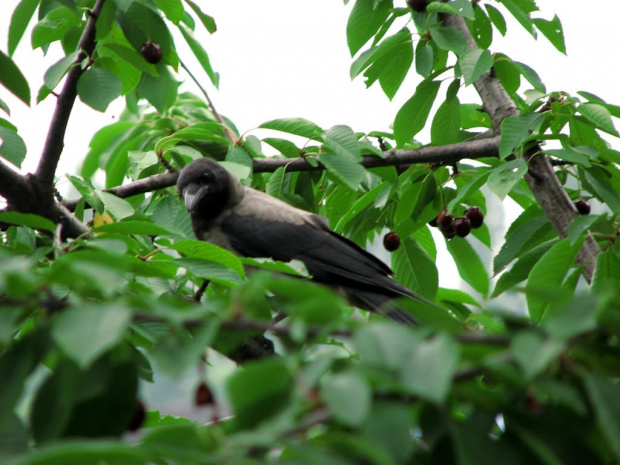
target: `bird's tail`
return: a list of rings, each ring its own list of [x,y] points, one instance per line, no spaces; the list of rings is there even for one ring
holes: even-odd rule
[[[349,298],[356,306],[382,315],[396,322],[412,326],[418,325],[418,320],[408,311],[404,309],[399,309],[394,303],[394,297],[387,296],[376,292],[370,291],[355,290],[349,292]]]

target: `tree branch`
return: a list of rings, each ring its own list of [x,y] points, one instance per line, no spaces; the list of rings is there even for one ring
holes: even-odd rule
[[[53,194],[53,182],[58,163],[64,147],[64,139],[68,122],[77,94],[77,82],[85,70],[81,68],[81,62],[87,57],[91,56],[95,49],[96,27],[96,20],[100,13],[105,0],[97,0],[91,12],[83,33],[78,44],[78,49],[81,50],[72,68],[67,74],[64,86],[57,98],[57,102],[39,163],[35,175],[36,181],[39,185],[40,192],[51,199]],[[40,200],[50,201],[46,198]]]
[[[498,157],[498,152],[499,137],[489,138],[441,146],[432,146],[409,150],[391,150],[384,153],[384,157],[373,155],[363,155],[361,164],[367,168],[373,168],[387,166],[397,166],[420,163],[452,163],[464,159],[476,159],[490,157]],[[121,186],[105,190],[119,197],[124,198],[172,186],[176,183],[178,173],[166,173],[152,176]],[[312,166],[306,158],[269,158],[253,159],[253,169],[255,173],[272,172],[281,167],[286,167],[286,172],[321,170],[325,169],[323,165]],[[78,201],[66,201],[64,205],[70,210],[74,210]]]
[[[26,177],[15,171],[5,164],[0,161],[0,196],[4,197],[10,205],[14,205],[19,210],[18,206],[28,200],[28,192],[32,190]]]
[[[525,179],[545,214],[560,237],[565,238],[568,234],[568,227],[579,214],[559,181],[547,157],[543,155],[541,147],[537,146],[525,155],[529,169]],[[518,110],[498,79],[491,71],[487,71],[473,84],[481,98],[486,112],[490,115],[494,129],[499,132],[502,122],[505,118],[519,114]],[[583,274],[587,281],[591,282],[594,269],[594,257],[601,251],[593,238],[587,237],[578,255],[577,264],[585,265]],[[476,46],[463,18],[451,15],[445,15],[445,25],[458,29],[466,38],[468,50]]]

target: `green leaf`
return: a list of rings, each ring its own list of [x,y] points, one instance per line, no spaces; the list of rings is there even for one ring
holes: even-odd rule
[[[502,271],[514,258],[518,257],[528,244],[532,238],[543,236],[543,232],[549,229],[549,223],[546,216],[539,214],[533,218],[529,218],[517,226],[515,222],[507,234],[505,242],[494,260],[494,274],[496,275]]]
[[[502,36],[505,36],[506,32],[506,23],[504,18],[500,11],[494,7],[488,4],[483,5],[486,9],[489,17],[495,26]]]
[[[562,149],[557,149],[545,150],[546,154],[560,158],[569,162],[579,164],[585,167],[591,167],[590,157],[584,153],[570,148],[564,148]]]
[[[571,246],[568,239],[563,239],[550,248],[534,266],[531,271],[526,286],[526,295],[530,317],[536,322],[540,322],[544,318],[549,306],[555,297],[553,292],[557,292],[570,268],[576,265],[574,262],[580,243]]]
[[[13,12],[9,28],[8,43],[8,51],[10,56],[13,55],[36,9],[40,2],[40,0],[22,0],[17,6]]]
[[[533,267],[540,259],[557,241],[557,238],[543,243],[526,253],[513,265],[511,269],[503,273],[498,280],[491,297],[495,297],[519,283],[527,279]]]
[[[524,9],[524,3],[518,0],[516,2],[512,0],[500,0],[500,1],[526,30],[536,39],[536,33],[533,26],[533,22],[529,14],[528,8]]]
[[[620,137],[620,136],[614,126],[609,110],[600,104],[592,103],[587,103],[585,104],[581,104],[577,109],[583,116],[595,125],[595,127],[615,136]]]
[[[170,248],[179,252],[186,257],[207,260],[220,264],[235,271],[241,277],[245,276],[243,265],[240,259],[236,255],[229,251],[213,244],[207,242],[195,240],[182,240],[174,243]]]
[[[531,380],[540,373],[546,369],[550,362],[565,350],[564,344],[560,341],[544,337],[540,332],[532,330],[518,332],[511,341],[510,348],[517,362],[521,368],[525,376],[526,380]]]
[[[596,258],[596,264],[591,287],[591,293],[594,295],[601,295],[606,292],[617,289],[618,285],[620,282],[620,259],[616,253],[613,250],[609,249],[600,253]]]
[[[397,371],[401,370],[411,351],[420,341],[422,336],[401,325],[395,325],[386,321],[381,321],[376,324],[363,326],[354,334],[354,344],[363,363],[372,367]]]
[[[423,341],[411,348],[409,355],[402,366],[401,379],[406,389],[411,393],[441,405],[445,400],[449,392],[452,383],[452,379],[457,367],[460,357],[460,348],[447,334],[439,334],[430,339]]]
[[[348,371],[332,374],[323,380],[321,384],[321,397],[336,419],[349,426],[358,426],[365,421],[369,413],[371,405],[371,391],[367,381],[354,371],[348,369]]]
[[[533,23],[537,28],[551,43],[556,49],[562,53],[566,54],[566,48],[562,26],[559,18],[556,14],[553,19],[549,21],[542,19],[533,19]]]
[[[391,254],[392,266],[396,277],[399,282],[415,292],[431,300],[434,300],[438,287],[438,272],[435,264],[418,244],[408,237],[402,241],[401,245],[396,251]]]
[[[226,286],[233,287],[238,285],[241,281],[238,273],[228,267],[210,260],[206,260],[201,258],[182,258],[180,259],[175,259],[173,264],[183,267],[197,277],[209,280]]]
[[[594,374],[584,374],[584,384],[594,410],[596,415],[596,421],[599,427],[599,431],[606,440],[609,448],[612,451],[616,461],[620,461],[620,441],[617,440],[620,436],[620,386],[611,382],[607,379]]]
[[[178,26],[185,40],[211,81],[213,85],[217,88],[219,87],[219,74],[214,71],[211,65],[209,57],[206,51],[193,35],[193,33],[182,25]]]
[[[439,48],[447,51],[451,51],[460,56],[465,50],[467,46],[467,41],[462,32],[457,29],[447,26],[435,26],[431,28],[431,35],[433,40]]]
[[[138,86],[138,91],[140,95],[147,99],[160,114],[164,114],[173,105],[177,98],[179,83],[173,77],[167,67],[161,65],[157,67],[159,76],[155,77],[143,73],[141,80]]]
[[[433,68],[433,48],[429,41],[424,40],[420,40],[416,46],[415,57],[415,62],[416,72],[426,79],[429,76]]]
[[[190,0],[185,0],[186,2],[198,17],[203,25],[207,31],[211,34],[215,33],[217,29],[214,19],[210,16],[204,13],[196,3]]]
[[[348,19],[346,30],[347,42],[351,55],[354,56],[360,49],[379,29],[389,16],[392,1],[387,1],[378,3],[373,0],[357,0]]]
[[[168,19],[175,24],[177,25],[182,18],[184,13],[184,9],[181,0],[154,0],[155,5],[161,10],[162,10]]]
[[[499,147],[500,158],[505,158],[511,155],[515,149],[521,146],[521,145],[542,122],[544,118],[543,114],[534,113],[518,115],[506,118],[502,121],[501,130],[501,137]]]
[[[14,211],[4,211],[0,213],[0,222],[2,222],[30,227],[34,229],[45,230],[50,232],[54,232],[56,228],[56,225],[48,219],[34,214],[22,213]]]
[[[107,441],[103,440],[93,441],[75,440],[47,445],[43,445],[30,453],[20,457],[19,465],[80,465],[102,463],[129,465],[140,465],[150,461],[147,453],[131,444],[125,444],[119,441]]]
[[[337,155],[358,161],[361,160],[360,152],[356,135],[350,127],[343,125],[338,125],[329,129],[325,134],[324,145]]]
[[[83,368],[87,366],[107,350],[113,347],[122,340],[131,318],[131,314],[129,310],[117,302],[97,305],[82,305],[78,307],[72,307],[64,310],[58,316],[52,327],[52,338],[65,354]]]
[[[466,239],[456,238],[447,242],[447,248],[454,260],[460,275],[463,280],[469,284],[473,289],[482,294],[485,299],[488,294],[490,283],[490,279],[487,270],[479,256],[469,242]]]
[[[26,146],[22,138],[17,133],[17,132],[7,127],[0,126],[0,140],[2,143],[0,146],[0,156],[19,168],[20,168],[22,163],[25,158],[27,150]]]
[[[568,228],[568,237],[570,245],[575,244],[592,225],[597,221],[601,219],[601,216],[591,215],[580,215],[574,219],[571,223]]]
[[[292,377],[284,359],[272,357],[267,359],[245,364],[243,369],[235,371],[227,383],[228,398],[235,416],[234,422],[242,428],[251,428],[268,419],[287,405],[292,389]]]
[[[449,4],[437,1],[431,1],[426,7],[426,12],[431,13],[445,13],[466,18],[472,20],[474,19],[474,12],[471,3],[463,2],[458,6],[454,4]]]
[[[279,167],[270,176],[266,186],[265,191],[267,194],[277,198],[281,198],[283,181],[284,181],[285,171],[285,167]]]
[[[386,187],[389,191],[389,186],[388,182],[383,182],[361,196],[355,202],[347,211],[344,215],[339,218],[333,230],[339,233],[342,233],[346,224],[352,219],[374,203],[378,196],[385,191]]]
[[[31,97],[30,90],[28,83],[21,71],[9,56],[6,55],[2,52],[0,52],[0,83],[27,105],[29,106]]]
[[[527,162],[522,158],[503,163],[492,170],[488,180],[487,187],[493,192],[502,200],[504,200],[505,196],[511,191],[515,184],[521,180],[528,170]]]
[[[278,119],[269,121],[264,123],[259,126],[261,128],[275,130],[292,134],[302,137],[319,141],[323,141],[323,135],[324,131],[317,125],[303,118],[287,118],[285,119]]]
[[[322,164],[341,182],[352,190],[357,190],[366,172],[364,167],[355,159],[350,157],[329,153],[322,153],[319,158]]]
[[[461,126],[461,106],[457,97],[445,99],[438,109],[432,122],[431,129],[431,144],[437,146],[455,143],[459,141],[459,134]]]
[[[98,194],[105,207],[105,211],[109,213],[114,219],[118,221],[135,214],[135,211],[132,205],[127,201],[113,194],[103,191]]]
[[[473,83],[482,76],[482,74],[490,69],[493,63],[493,60],[489,51],[485,49],[484,50],[477,48],[473,48],[465,51],[459,58],[459,65],[462,73],[465,79],[465,84],[469,85]]]
[[[423,129],[435,99],[440,86],[440,82],[424,80],[417,88],[414,94],[400,109],[395,117],[394,126],[394,136],[398,145],[401,146],[411,141],[414,136]]]
[[[512,62],[529,83],[533,85],[535,89],[543,93],[546,93],[546,88],[544,84],[538,75],[532,68],[528,66],[523,63],[517,62]]]
[[[49,90],[53,90],[64,76],[75,63],[81,51],[77,50],[71,54],[61,59],[49,68],[44,75],[44,84]]]
[[[170,231],[159,225],[147,221],[137,220],[128,220],[119,222],[106,224],[93,228],[93,232],[105,232],[123,234],[146,235],[153,236],[166,235],[170,235]]]
[[[288,140],[279,138],[263,138],[261,141],[273,147],[277,150],[283,155],[288,158],[294,158],[299,157],[301,153],[301,149],[296,145],[292,142]]]
[[[374,49],[374,53],[369,61],[370,65],[364,74],[367,79],[366,83],[367,87],[371,85],[378,79],[383,90],[390,100],[392,99],[404,80],[413,62],[413,47],[411,39],[411,32],[406,28],[404,28],[396,34],[384,40],[379,46]]]
[[[101,112],[105,112],[109,104],[114,100],[121,95],[122,87],[121,81],[111,72],[101,68],[93,68],[85,71],[80,77],[78,81],[77,88],[78,94],[81,100],[92,108]]]
[[[158,77],[157,68],[152,64],[146,61],[144,57],[134,49],[118,43],[105,43],[103,47],[112,51],[117,56],[138,70],[149,74],[154,77]]]
[[[592,169],[585,171],[584,175],[587,182],[591,185],[595,195],[604,201],[611,210],[616,214],[620,214],[620,198],[614,188],[610,183],[607,174],[595,169]]]

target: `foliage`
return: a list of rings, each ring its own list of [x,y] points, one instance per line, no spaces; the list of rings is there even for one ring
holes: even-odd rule
[[[495,34],[505,35],[507,14],[534,36],[537,30],[561,52],[566,51],[560,21],[539,18],[533,0],[430,2],[421,13],[390,0],[355,0],[346,30],[353,78],[362,74],[368,87],[377,82],[391,100],[409,72],[422,77],[414,93],[395,116],[392,133],[359,134],[345,124],[324,129],[302,118],[270,120],[260,127],[281,133],[281,137],[239,137],[234,124],[197,96],[177,91],[182,58],[177,55],[175,41],[185,40],[214,86],[220,81],[196,35],[215,32],[215,22],[195,1],[21,0],[11,19],[8,53],[0,53],[0,84],[29,105],[34,94],[12,56],[33,14],[32,47],[45,50],[58,41],[65,54],[47,71],[36,101],[50,99],[75,72],[77,94],[83,103],[100,112],[122,94],[128,106],[120,120],[95,132],[78,176],[68,177],[81,198],[65,204],[81,222],[88,222],[88,233],[67,238],[51,213],[15,207],[4,170],[0,170],[0,193],[12,208],[0,213],[0,452],[4,463],[32,464],[249,463],[613,463],[620,461],[620,347],[619,154],[603,136],[617,134],[613,121],[620,109],[585,91],[575,95],[547,91],[534,69],[489,50]],[[130,195],[117,186],[137,185],[204,155],[217,159],[244,182],[299,207],[326,217],[332,228],[363,246],[395,230],[403,242],[391,256],[396,279],[443,307],[443,311],[412,302],[402,302],[422,323],[413,329],[353,310],[336,292],[297,278],[305,272],[298,264],[246,259],[194,238],[190,221],[171,182]],[[508,230],[491,270],[479,256],[493,246],[487,223],[466,238],[446,239],[447,248],[470,292],[438,287],[437,240],[428,224],[444,208],[456,217],[473,205],[488,213],[483,186],[499,198],[511,197],[523,210]],[[141,387],[161,373],[178,379],[200,365],[207,382],[218,361],[215,351],[244,364],[225,380],[225,390],[199,408],[212,409],[214,421],[206,424],[149,410],[138,436],[126,432],[141,425]],[[473,161],[414,163],[387,156],[392,147],[410,152],[424,145],[413,138],[430,124],[432,147],[448,146],[502,131],[495,153]],[[560,198],[550,207],[570,213],[564,231],[556,232],[557,217],[529,190],[524,177],[536,156],[552,159],[558,183],[570,199],[592,202],[593,214],[579,216]],[[460,89],[483,80],[499,80],[517,111],[495,121],[478,102],[460,102]],[[0,157],[19,168],[26,148],[10,118],[0,119]],[[263,161],[274,152],[287,163],[303,157],[305,169],[292,171],[286,163],[272,170]],[[159,43],[162,61],[150,63],[139,52],[146,41]],[[256,343],[269,353],[270,341],[276,341],[278,355],[251,361]],[[581,260],[580,249],[594,237],[601,253]],[[96,25],[93,52],[86,55],[89,23]],[[368,161],[386,157],[385,167],[368,168]],[[285,311],[287,319],[273,327],[272,317]],[[449,15],[467,27],[461,30],[448,24]],[[245,265],[260,269],[246,275]]]

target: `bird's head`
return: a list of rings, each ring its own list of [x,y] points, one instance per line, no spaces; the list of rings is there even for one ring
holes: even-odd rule
[[[206,158],[201,158],[190,163],[181,171],[177,183],[178,191],[183,198],[187,209],[192,215],[199,215],[204,218],[213,218],[220,214],[224,209],[237,203],[242,195],[242,187],[238,180],[231,175],[225,168],[213,160]]]

